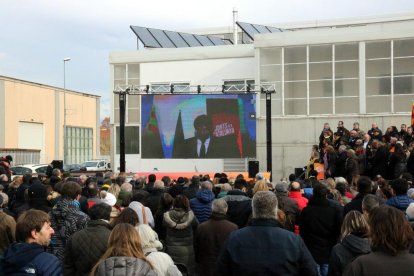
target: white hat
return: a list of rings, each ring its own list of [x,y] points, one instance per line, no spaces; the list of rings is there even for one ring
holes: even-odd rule
[[[106,196],[103,198],[101,198],[101,200],[102,202],[107,204],[111,206],[111,207],[114,206],[117,200],[115,196],[115,195],[111,194],[113,193],[106,192]],[[102,195],[105,193],[100,194]]]

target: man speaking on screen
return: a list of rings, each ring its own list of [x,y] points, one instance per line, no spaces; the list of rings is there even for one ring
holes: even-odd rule
[[[182,144],[176,145],[178,148],[174,150],[174,154],[173,158],[240,158],[240,153],[235,139],[230,139],[234,137],[215,137],[213,134],[213,128],[211,118],[207,115],[203,114],[195,118],[193,125],[194,125],[195,132],[195,136],[184,140]]]

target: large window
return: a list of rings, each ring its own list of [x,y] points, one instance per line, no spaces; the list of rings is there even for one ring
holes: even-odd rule
[[[139,127],[137,126],[127,126],[126,125],[124,135],[125,133],[125,154],[138,154],[140,153],[139,148]],[[116,154],[120,154],[120,136],[119,127],[116,127]]]
[[[65,163],[70,164],[79,164],[85,161],[93,158],[93,128],[67,127],[67,151]]]
[[[114,64],[114,90],[118,87],[124,88],[128,85],[140,85],[140,75],[139,64]],[[126,123],[140,123],[140,96],[127,96],[126,103]],[[114,93],[114,122],[119,124],[119,96]]]
[[[307,115],[330,114],[354,114],[359,113],[410,112],[411,106],[406,103],[412,102],[414,91],[414,39],[401,39],[384,41],[354,42],[333,44],[278,47],[260,49],[260,84],[274,84],[278,87],[276,95],[272,96],[272,115]],[[260,109],[260,115],[264,116],[265,109]],[[367,99],[360,99],[360,94]],[[360,53],[360,49],[365,52]],[[365,69],[360,72],[360,68]]]

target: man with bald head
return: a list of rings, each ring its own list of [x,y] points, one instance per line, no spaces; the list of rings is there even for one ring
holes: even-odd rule
[[[375,122],[372,123],[372,127],[368,132],[368,133],[371,138],[371,139],[375,139],[381,141],[382,137],[382,132],[380,128],[379,130],[378,124]]]
[[[296,201],[298,205],[300,211],[307,206],[308,202],[308,199],[302,195],[301,190],[300,182],[294,181],[290,184],[290,188],[289,197]]]

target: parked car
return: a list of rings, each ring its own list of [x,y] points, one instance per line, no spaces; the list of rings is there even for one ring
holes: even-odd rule
[[[81,171],[81,165],[79,164],[71,164],[69,165],[65,165],[63,166],[63,170],[67,172],[77,172]]]
[[[84,162],[86,163],[81,164],[81,171],[105,171],[110,170],[110,162],[109,162],[106,160],[92,160],[88,161]]]
[[[46,174],[48,164],[25,164],[27,165],[22,165],[14,166],[10,168],[12,173],[12,179],[17,176],[21,176],[27,174],[37,174],[41,173]]]

